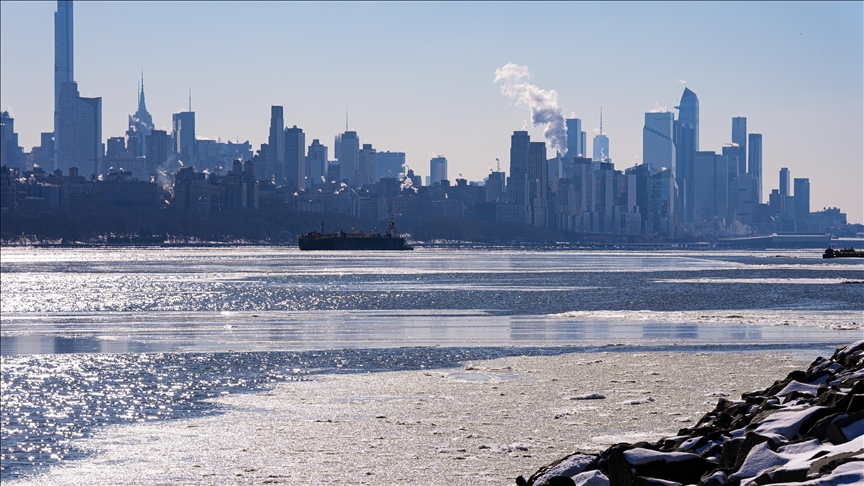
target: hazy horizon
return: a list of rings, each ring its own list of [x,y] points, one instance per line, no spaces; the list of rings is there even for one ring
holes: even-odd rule
[[[103,97],[103,139],[124,134],[128,115],[136,111],[139,74],[144,70],[147,105],[157,128],[170,128],[171,114],[187,109],[190,88],[198,138],[250,141],[255,149],[267,141],[271,104],[285,106],[285,125],[303,127],[308,144],[315,138],[332,149],[333,137],[345,129],[345,108],[349,110],[349,127],[380,151],[405,151],[408,166],[427,176],[430,157],[440,154],[448,158],[450,179],[461,173],[469,180],[482,180],[498,158],[508,174],[510,134],[528,124],[532,140],[543,140],[543,126],[531,127],[529,112],[501,94],[495,71],[511,62],[530,69],[530,82],[545,90],[555,90],[564,115],[581,117],[590,149],[601,106],[612,159],[617,169],[630,168],[641,155],[644,112],[677,105],[685,81],[700,99],[700,149],[718,151],[731,140],[731,117],[746,116],[750,133],[763,133],[763,203],[778,184],[779,167],[789,167],[793,177],[808,177],[811,182],[811,211],[838,205],[852,222],[864,222],[864,94],[864,6],[860,3],[292,3],[227,3],[75,2],[75,77],[82,95]],[[39,133],[53,130],[54,2],[5,2],[0,3],[1,108],[12,112],[24,151],[39,143]]]

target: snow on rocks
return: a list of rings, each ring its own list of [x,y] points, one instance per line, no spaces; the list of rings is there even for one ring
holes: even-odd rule
[[[661,439],[655,443],[617,444],[598,455],[575,453],[540,469],[527,480],[520,475],[516,485],[537,486],[573,485],[586,486],[678,486],[686,484],[705,486],[804,485],[813,486],[849,484],[864,484],[864,340],[837,350],[830,359],[817,358],[806,371],[793,371],[783,380],[762,391],[746,393],[738,400],[720,398],[714,410],[708,413],[690,428],[681,429],[676,437]],[[724,393],[712,392],[708,396],[723,397]],[[637,405],[638,399],[620,404]]]

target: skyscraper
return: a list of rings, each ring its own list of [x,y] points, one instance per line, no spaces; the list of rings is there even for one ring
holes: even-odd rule
[[[779,184],[779,188],[781,197],[788,197],[792,195],[790,191],[792,187],[791,188],[790,172],[788,168],[784,167],[780,169],[779,176],[780,177]]]
[[[738,173],[742,174],[747,172],[747,121],[746,117],[733,117],[732,122],[732,143],[738,147]]]
[[[799,231],[807,231],[807,223],[810,218],[810,185],[809,178],[794,178],[794,211],[795,219],[797,223]]]
[[[152,130],[146,140],[146,166],[149,173],[154,174],[158,173],[160,166],[164,166],[167,164],[170,150],[170,140],[166,131],[162,130]]]
[[[172,118],[173,126],[173,150],[182,166],[194,166],[197,153],[195,127],[195,114],[191,109],[186,112],[175,113]]]
[[[665,168],[671,170],[675,175],[676,165],[676,151],[673,139],[673,112],[650,112],[645,114],[645,124],[643,128],[643,163],[649,166],[653,174]]]
[[[71,167],[75,167],[83,174],[101,174],[102,142],[101,98],[80,98],[76,82],[63,83],[58,114],[58,126],[55,135],[55,142],[58,135],[60,140],[55,153],[55,167],[65,172]]]
[[[592,160],[595,162],[605,162],[611,158],[609,150],[609,139],[603,131],[602,116],[602,110],[601,108],[600,119],[600,126],[598,135],[595,136],[593,140],[593,155]]]
[[[674,108],[679,110],[678,118],[675,122],[673,139],[675,143],[676,155],[676,177],[679,195],[679,212],[683,215],[684,221],[692,222],[694,218],[694,178],[695,156],[699,149],[699,101],[697,95],[690,88],[685,88],[679,105]]]
[[[548,168],[546,156],[546,142],[529,142],[528,167],[528,173],[530,196],[529,194],[528,203],[532,208],[532,221],[535,226],[546,226],[548,219],[549,187]]]
[[[434,157],[430,160],[430,185],[433,185],[437,183],[441,183],[442,180],[448,180],[447,167],[447,159],[441,155]]]
[[[396,178],[401,173],[405,172],[404,168],[406,161],[404,152],[391,152],[387,151],[383,152],[377,152],[376,169],[376,180],[385,177],[391,177]]]
[[[313,139],[312,143],[308,148],[306,161],[308,177],[310,182],[309,187],[316,185],[322,184],[325,180],[328,158],[328,151],[327,147],[321,144],[318,139]]]
[[[20,168],[23,162],[18,154],[21,150],[18,144],[18,135],[15,131],[14,126],[14,118],[10,115],[8,111],[3,111],[0,115],[0,166],[5,166],[8,168]]]
[[[58,0],[54,18],[55,22],[55,54],[54,77],[55,98],[54,109],[54,132],[55,154],[59,151],[60,141],[60,108],[62,87],[65,83],[74,82],[73,7],[72,0]],[[55,167],[57,166],[55,159]]]
[[[723,227],[728,214],[728,163],[727,158],[710,151],[701,151],[696,153],[694,169],[694,223],[705,223],[716,222]]]
[[[529,150],[530,138],[527,131],[514,131],[511,137],[510,160],[510,177],[507,187],[507,192],[510,203],[521,205],[528,205],[528,196],[526,188],[526,183],[528,179]]]
[[[263,172],[268,179],[272,179],[277,186],[282,185],[285,173],[285,143],[283,110],[283,106],[273,105],[271,108],[271,117],[266,158],[266,168]]]
[[[584,132],[581,127],[581,119],[577,118],[572,119],[566,119],[567,133],[567,156],[580,157],[586,156],[586,152],[585,141],[586,137]]]
[[[305,142],[305,135],[303,131],[295,125],[291,128],[286,128],[284,132],[285,146],[285,154],[284,158],[285,164],[285,172],[284,176],[287,186],[296,189],[304,189],[311,188],[311,182],[307,177],[306,173]]]
[[[357,179],[357,172],[358,168],[360,144],[356,131],[346,131],[341,136],[339,140],[340,146],[339,153],[339,157],[341,176],[342,180],[347,180],[349,186],[354,186],[358,184]]]
[[[753,133],[748,135],[748,173],[754,178],[756,185],[756,203],[761,205],[762,201],[762,134]]]
[[[138,105],[137,111],[133,115],[129,115],[129,129],[127,134],[130,138],[137,137],[137,142],[134,147],[128,147],[133,151],[135,156],[144,156],[146,152],[146,139],[154,128],[152,118],[146,108],[144,88],[143,72],[139,88]]]

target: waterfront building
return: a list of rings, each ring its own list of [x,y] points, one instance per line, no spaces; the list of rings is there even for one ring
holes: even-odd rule
[[[809,178],[794,178],[794,215],[799,231],[805,231],[810,218],[810,185]]]

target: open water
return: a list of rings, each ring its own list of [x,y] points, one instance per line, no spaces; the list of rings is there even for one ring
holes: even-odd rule
[[[79,448],[79,442],[104,426],[220,414],[217,395],[259,391],[284,381],[307,380],[314,375],[452,367],[463,361],[508,356],[611,350],[625,352],[652,350],[733,351],[790,350],[805,356],[830,353],[832,348],[861,338],[864,319],[864,267],[859,261],[823,260],[817,250],[757,252],[633,252],[419,249],[413,252],[339,252],[307,253],[279,247],[231,247],[223,248],[116,248],[60,249],[3,248],[0,266],[0,353],[2,357],[2,404],[0,412],[0,479],[38,476],[46,468],[92,454]]]

